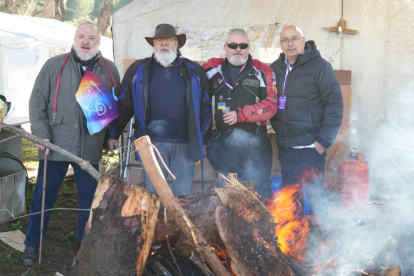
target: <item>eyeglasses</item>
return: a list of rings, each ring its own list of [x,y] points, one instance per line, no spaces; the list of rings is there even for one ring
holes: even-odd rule
[[[154,41],[159,43],[164,41],[165,40],[168,42],[172,42],[177,40],[177,38],[175,37],[166,37],[162,38],[158,38],[154,39]]]
[[[249,46],[249,44],[245,43],[239,43],[241,44],[233,43],[228,43],[230,44],[226,44],[229,48],[234,50],[238,48],[239,46],[240,48],[241,49],[247,49]]]
[[[295,43],[303,38],[304,37],[292,37],[291,39],[285,38],[279,41],[282,43],[285,44],[291,43]]]

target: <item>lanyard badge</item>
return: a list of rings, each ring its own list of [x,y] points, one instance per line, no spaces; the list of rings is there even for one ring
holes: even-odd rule
[[[286,70],[284,82],[283,86],[282,95],[279,96],[279,104],[278,108],[282,110],[286,109],[287,97],[285,94],[286,81],[288,76],[290,66],[287,60],[287,58],[285,61],[287,69]]]

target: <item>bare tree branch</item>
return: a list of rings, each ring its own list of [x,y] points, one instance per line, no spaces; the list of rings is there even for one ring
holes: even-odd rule
[[[8,125],[9,124],[0,123],[0,130],[8,130],[20,135],[24,138],[45,147],[56,152],[69,159],[81,167],[81,169],[89,173],[94,178],[99,181],[101,175],[90,163],[63,149],[32,134],[27,133],[25,130]]]

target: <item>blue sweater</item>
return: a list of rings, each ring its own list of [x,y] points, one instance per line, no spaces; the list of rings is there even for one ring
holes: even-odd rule
[[[154,60],[152,63],[151,78],[149,88],[149,133],[152,141],[162,142],[183,143],[188,143],[188,133],[187,102],[186,87],[184,78],[180,76],[182,59],[177,59],[175,63],[169,67],[163,67]]]

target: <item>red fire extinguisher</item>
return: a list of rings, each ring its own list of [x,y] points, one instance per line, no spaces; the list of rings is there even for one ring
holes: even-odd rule
[[[344,161],[340,164],[338,169],[339,179],[339,184],[340,192],[339,196],[342,207],[347,208],[355,207],[361,205],[365,203],[369,200],[369,168],[364,155],[353,148],[350,153]]]

